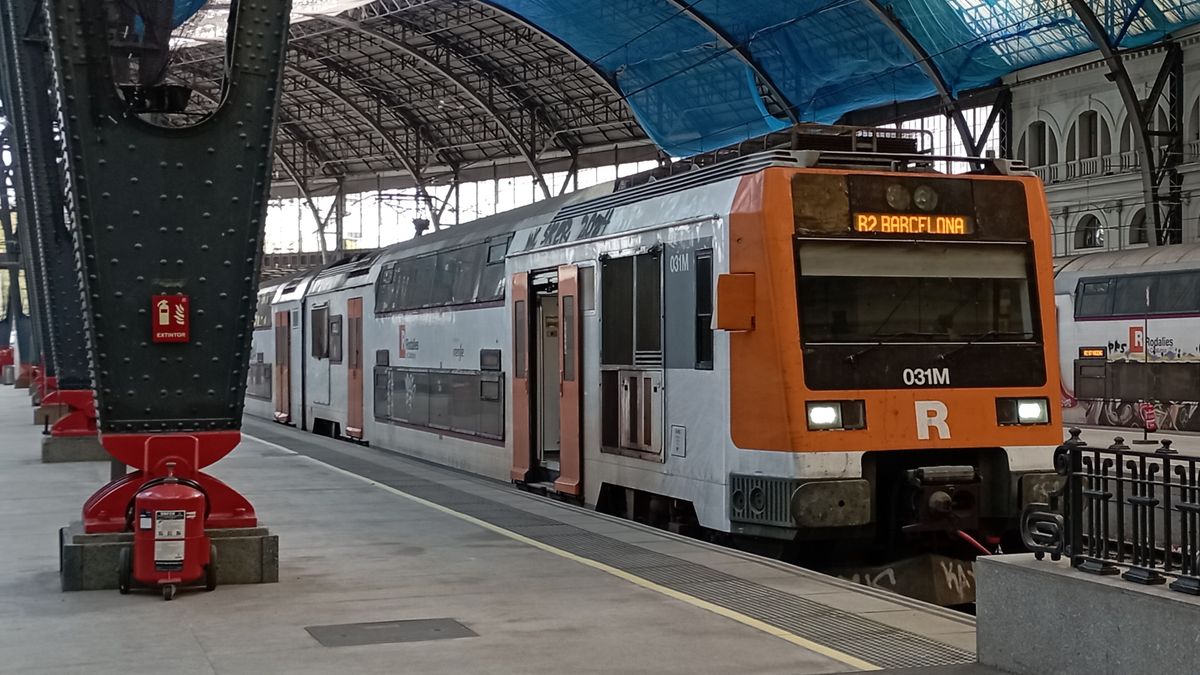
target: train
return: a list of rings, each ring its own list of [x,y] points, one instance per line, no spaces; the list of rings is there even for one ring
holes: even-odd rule
[[[780,150],[751,155],[667,178],[600,185],[431,234],[261,285],[248,376],[245,412],[320,434],[364,443],[571,500],[612,514],[844,570],[860,570],[923,554],[967,562],[978,552],[1018,548],[1017,523],[1022,506],[1056,487],[1051,455],[1062,436],[1050,223],[1042,186],[1019,162],[984,158],[970,174],[938,174],[927,155]]]
[[[1063,377],[1062,403],[1065,420],[1070,424],[1170,431],[1200,432],[1200,244],[1184,244],[1084,255],[1063,260],[1055,274],[1055,296],[1062,346],[1060,366]]]

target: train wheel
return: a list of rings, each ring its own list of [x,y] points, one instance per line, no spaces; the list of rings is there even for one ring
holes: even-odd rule
[[[118,589],[120,594],[124,595],[129,593],[131,582],[131,549],[127,547],[121,550],[119,555],[118,578]]]

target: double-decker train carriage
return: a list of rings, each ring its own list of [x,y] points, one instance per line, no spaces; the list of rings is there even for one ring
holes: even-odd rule
[[[1063,262],[1055,275],[1056,301],[1063,348],[1061,352],[1064,416],[1069,423],[1132,427],[1145,427],[1149,415],[1153,426],[1168,431],[1200,431],[1200,245],[1176,245],[1079,256]]]
[[[924,551],[969,558],[966,540],[996,540],[1014,531],[1021,505],[1053,485],[1049,449],[1061,440],[1058,380],[1048,216],[1040,185],[1030,174],[1003,160],[981,160],[979,172],[951,177],[931,172],[927,156],[780,151],[749,157],[630,188],[599,187],[400,244],[338,273],[361,281],[322,291],[320,274],[302,301],[305,366],[302,386],[288,393],[308,410],[301,425],[572,498],[606,511],[666,526],[785,544],[794,552],[825,551],[833,564],[864,564]],[[316,368],[357,390],[332,389],[324,406]],[[352,317],[334,331],[337,316]]]

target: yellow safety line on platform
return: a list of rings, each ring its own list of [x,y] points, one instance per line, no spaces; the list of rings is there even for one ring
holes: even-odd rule
[[[883,670],[880,666],[802,637],[736,611],[661,585],[612,566],[575,554],[430,501],[302,454],[298,456],[331,470],[356,479],[404,498],[514,540],[578,563],[588,566],[652,591],[722,616],[855,668],[866,671]],[[283,447],[242,432],[243,436],[277,448]]]

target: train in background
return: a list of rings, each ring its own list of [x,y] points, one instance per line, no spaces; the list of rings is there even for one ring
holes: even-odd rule
[[[626,188],[603,185],[432,234],[261,287],[246,411],[321,434],[349,439],[564,497],[613,514],[748,545],[774,542],[786,557],[826,567],[863,569],[919,554],[969,561],[978,549],[1013,548],[1021,506],[1056,486],[1050,450],[1062,440],[1049,218],[1039,181],[1015,162],[985,159],[976,173],[947,176],[931,171],[928,156],[777,150]],[[973,601],[973,587],[953,597],[925,597],[948,605]]]
[[[1087,254],[1062,261],[1055,275],[1055,296],[1062,345],[1060,365],[1063,375],[1063,402],[1065,422],[1072,424],[1144,428],[1146,421],[1142,403],[1152,404],[1154,426],[1163,431],[1200,431],[1200,245],[1192,244],[1135,249],[1121,252]]]

